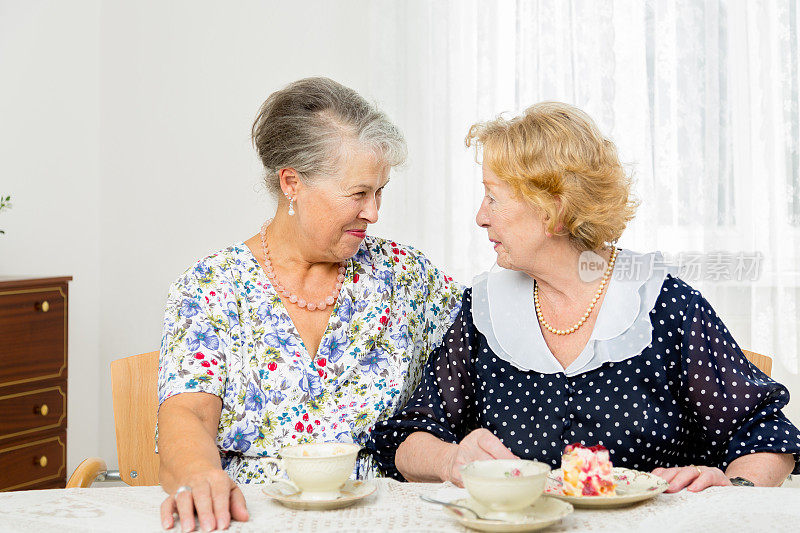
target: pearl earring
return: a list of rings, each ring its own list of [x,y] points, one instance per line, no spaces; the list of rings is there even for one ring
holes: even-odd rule
[[[285,193],[285,195],[289,200],[290,201],[288,211],[289,216],[293,216],[295,213],[294,207],[293,206],[294,198],[293,198],[287,193]]]

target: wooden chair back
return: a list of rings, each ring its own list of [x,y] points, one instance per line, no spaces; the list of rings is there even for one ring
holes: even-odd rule
[[[111,373],[113,402],[119,470],[121,479],[129,485],[140,486],[151,486],[159,484],[158,474],[159,464],[158,456],[155,452],[155,442],[154,438],[158,406],[157,393],[157,381],[159,361],[159,351],[114,360],[111,364]]]
[[[771,377],[772,362],[772,358],[768,356],[745,350],[742,350],[747,359],[756,367],[767,375]]]

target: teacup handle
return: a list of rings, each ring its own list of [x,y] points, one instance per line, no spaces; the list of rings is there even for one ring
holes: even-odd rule
[[[280,475],[282,470],[284,470],[283,460],[271,457],[267,457],[263,459],[264,465],[264,472],[269,479],[274,482],[281,482],[287,484],[292,487],[298,492],[301,492],[300,488],[290,480]],[[270,471],[269,465],[274,466],[274,473]]]

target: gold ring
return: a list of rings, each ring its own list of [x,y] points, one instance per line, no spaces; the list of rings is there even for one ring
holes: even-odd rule
[[[702,475],[703,473],[700,467],[696,465],[692,465],[697,470],[699,475]]]

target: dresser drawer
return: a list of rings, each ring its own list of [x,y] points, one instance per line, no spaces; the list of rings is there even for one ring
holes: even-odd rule
[[[0,387],[20,383],[32,382],[37,380],[66,376],[66,355],[67,327],[65,307],[66,303],[66,293],[60,288],[47,287],[43,288],[12,290],[0,290],[0,372]]]
[[[63,435],[33,441],[8,447],[0,447],[0,490],[15,490],[42,483],[51,480],[57,480],[65,477],[65,439]]]
[[[5,439],[47,430],[59,427],[64,421],[66,417],[66,394],[62,385],[9,394],[0,394],[0,444]]]

